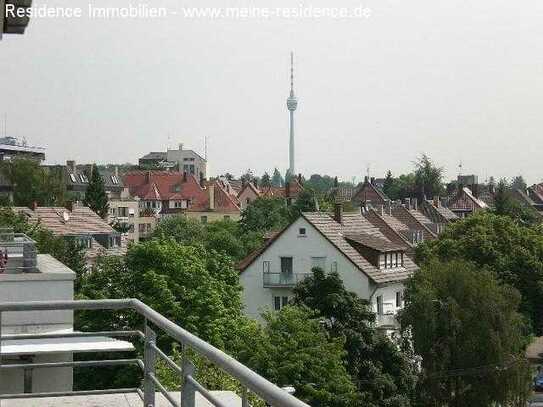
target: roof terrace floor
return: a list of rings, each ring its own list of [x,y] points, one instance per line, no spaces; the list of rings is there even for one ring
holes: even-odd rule
[[[143,403],[139,396],[133,393],[126,394],[100,395],[43,398],[8,400],[0,400],[0,407],[108,407],[112,406],[119,407],[142,407]],[[228,406],[235,407],[242,407],[241,399],[234,392],[228,391],[213,391],[211,393]],[[196,395],[196,407],[211,407],[212,405],[198,393]],[[171,406],[168,402],[162,395],[157,393],[156,400],[156,407],[167,407]],[[180,392],[172,392],[171,394],[175,399],[180,400]]]

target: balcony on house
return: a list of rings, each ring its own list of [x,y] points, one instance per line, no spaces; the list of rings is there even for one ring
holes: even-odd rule
[[[291,288],[311,274],[312,273],[295,273],[273,272],[268,272],[263,274],[263,283],[265,288],[277,287],[278,288],[282,287]]]
[[[0,274],[37,273],[37,257],[36,242],[23,233],[15,233],[7,228],[0,230]]]
[[[0,403],[3,407],[64,406],[68,405],[103,407],[114,405],[120,407],[144,406],[149,407],[175,406],[184,407],[245,407],[249,406],[249,396],[273,407],[310,407],[285,390],[278,387],[236,360],[172,322],[137,299],[113,299],[111,300],[0,302],[0,379],[7,373],[19,370],[25,373],[16,376],[20,382],[20,392],[0,392]],[[123,330],[110,330],[104,326],[100,332],[76,332],[69,330],[16,334],[2,329],[2,323],[18,314],[35,314],[41,312],[74,312],[83,310],[97,312],[131,312],[138,316],[141,323]],[[54,369],[78,367],[82,369],[114,366],[121,368],[135,366],[140,372],[132,386],[128,384],[126,388],[71,391],[71,379],[64,377],[67,382],[62,391],[54,390],[35,390],[31,383],[36,374],[44,375]],[[91,354],[102,352],[89,345],[89,339],[97,335],[109,338],[123,338],[122,343],[139,343],[141,347],[133,347],[135,354],[117,358],[93,360],[75,360],[71,358],[52,362],[48,360],[37,362],[31,358],[9,359],[13,342],[27,353],[35,352],[36,342],[42,340],[52,341],[48,350],[54,352],[68,340],[75,340],[81,351]],[[194,353],[230,376],[239,386],[240,391],[209,390],[201,384],[200,373],[188,355],[179,360],[174,360],[160,347],[166,337],[181,345],[182,349],[190,349]],[[156,370],[159,362],[179,377],[180,385],[174,389],[165,389]],[[100,369],[92,369],[93,374],[100,374]],[[162,340],[157,342],[157,334]]]

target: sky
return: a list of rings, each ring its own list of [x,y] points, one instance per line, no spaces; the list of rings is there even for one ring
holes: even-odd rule
[[[445,169],[447,179],[474,172],[481,180],[522,175],[530,183],[541,182],[543,72],[543,2],[536,0],[517,2],[498,0],[458,1],[412,0],[275,1],[155,0],[148,3],[138,0],[34,0],[34,6],[83,8],[81,18],[33,18],[24,36],[4,36],[0,44],[0,122],[7,116],[6,133],[47,148],[47,163],[63,163],[70,158],[79,162],[132,163],[149,151],[163,151],[180,143],[203,154],[205,138],[208,142],[209,174],[231,173],[238,175],[250,168],[258,175],[277,167],[284,173],[288,165],[288,113],[285,102],[289,92],[290,50],[295,52],[295,90],[300,103],[296,112],[296,170],[306,175],[317,173],[359,180],[367,173],[380,178],[389,168],[394,175],[411,171],[415,159],[424,152]],[[365,16],[342,18],[310,16],[298,18],[283,14],[265,18],[189,18],[184,15],[193,7],[228,8],[295,8],[344,7],[353,13],[363,8]],[[147,5],[164,8],[169,14],[160,18],[90,18],[89,7]]]

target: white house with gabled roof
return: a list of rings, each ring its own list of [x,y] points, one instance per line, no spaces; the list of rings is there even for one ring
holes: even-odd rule
[[[407,247],[391,242],[375,227],[359,213],[344,213],[337,208],[334,216],[318,212],[304,213],[295,221],[269,239],[263,246],[240,262],[240,282],[243,288],[242,295],[245,315],[259,320],[263,311],[270,310],[280,310],[292,298],[294,286],[310,274],[313,267],[319,267],[328,272],[337,271],[347,289],[362,298],[368,300],[377,316],[377,325],[387,329],[396,327],[395,313],[403,306],[404,283],[418,268],[405,253]]]

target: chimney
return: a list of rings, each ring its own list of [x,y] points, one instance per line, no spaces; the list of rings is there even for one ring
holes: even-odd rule
[[[33,201],[32,204],[32,208],[30,208],[34,211],[36,211],[38,207],[38,203],[37,201]]]
[[[151,175],[151,171],[146,171],[145,176],[145,182],[147,185],[150,181]]]
[[[367,184],[369,183],[369,178],[370,177],[366,176],[364,178],[364,183]]]
[[[183,175],[183,182],[187,182],[187,174],[184,170]]]
[[[183,149],[184,144],[183,143],[179,143],[179,151],[182,151]]]
[[[472,192],[475,198],[479,198],[479,193],[478,184],[473,184],[471,187]]]
[[[415,199],[413,201],[413,209],[416,211],[418,208],[418,201],[419,200]]]
[[[386,201],[387,211],[388,215],[392,216],[392,204],[390,200],[388,200]]]
[[[342,219],[343,207],[342,203],[336,203],[334,207],[334,220],[339,223],[341,224],[342,223]]]
[[[298,175],[298,181],[301,185],[302,183],[302,175],[300,172]]]
[[[71,173],[75,173],[76,171],[76,164],[75,160],[67,160],[66,162],[66,166],[69,172]]]
[[[65,204],[66,209],[67,209],[71,212],[73,211],[74,207],[74,202],[72,200],[68,200],[67,202],[66,200],[66,206]]]
[[[439,206],[440,208],[440,197],[436,195],[433,199],[433,203],[434,207],[438,208]]]
[[[411,199],[409,198],[405,198],[405,205],[408,210],[412,209],[411,208]]]
[[[287,198],[290,197],[290,181],[288,182],[286,182],[285,187],[285,195]]]
[[[211,210],[215,210],[215,185],[212,183],[208,185],[209,203],[209,209]]]
[[[375,177],[371,177],[370,182],[372,185],[375,185]]]
[[[118,179],[119,175],[119,169],[117,165],[115,165],[114,168],[114,174]]]

